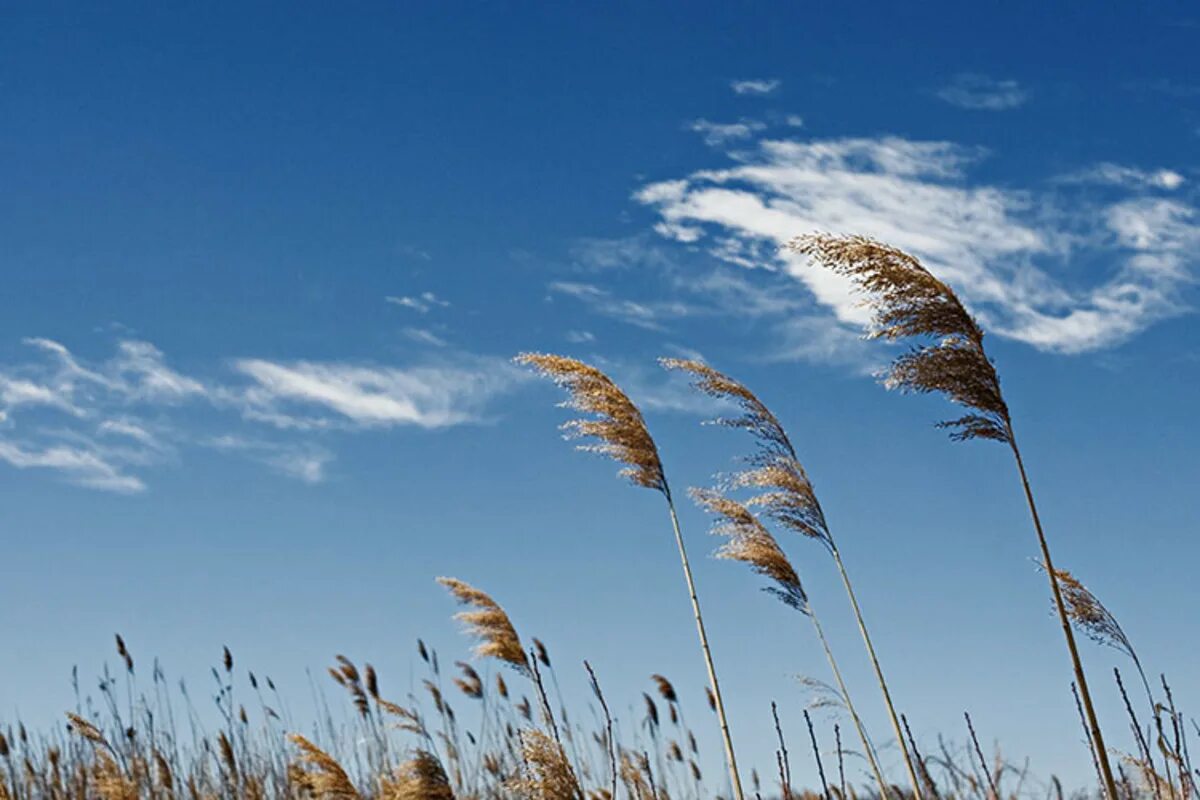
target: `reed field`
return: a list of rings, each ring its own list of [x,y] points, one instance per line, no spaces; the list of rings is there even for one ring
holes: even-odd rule
[[[734,410],[716,423],[744,434],[741,468],[697,489],[674,486],[643,414],[615,382],[595,366],[561,355],[524,353],[515,361],[559,384],[574,415],[562,428],[580,447],[616,461],[629,484],[661,495],[664,513],[646,526],[675,542],[680,564],[661,564],[662,582],[688,594],[697,635],[695,655],[706,669],[706,703],[685,704],[672,681],[648,662],[646,692],[641,698],[610,698],[590,664],[563,664],[545,644],[524,634],[488,590],[448,576],[435,579],[460,607],[456,622],[475,643],[473,655],[442,656],[420,640],[414,644],[425,672],[419,691],[396,695],[374,666],[332,654],[324,689],[315,695],[346,706],[343,715],[318,706],[314,725],[296,726],[288,707],[302,701],[281,696],[271,679],[239,664],[227,648],[212,669],[216,689],[211,697],[192,696],[120,636],[114,639],[119,668],[104,673],[95,696],[75,683],[76,701],[53,730],[28,730],[20,720],[0,718],[0,800],[75,798],[174,800],[210,798],[544,798],[548,800],[683,800],[690,798],[943,800],[1036,797],[1060,800],[1071,792],[1052,776],[1053,765],[1013,764],[984,748],[971,716],[931,747],[912,736],[908,718],[921,715],[919,703],[891,691],[885,654],[877,653],[868,623],[875,611],[860,606],[852,565],[844,560],[803,462],[802,447],[755,391],[712,366],[692,359],[662,359],[661,367],[687,376],[695,390]],[[1115,616],[1052,553],[1053,531],[1044,531],[997,369],[984,348],[984,332],[953,292],[910,255],[867,237],[810,234],[795,238],[787,248],[808,258],[810,269],[829,269],[851,280],[874,315],[868,336],[903,346],[882,379],[888,390],[941,395],[959,410],[939,425],[953,441],[1008,447],[1025,502],[1062,649],[1040,654],[1038,669],[1059,670],[1073,693],[1080,724],[1061,736],[1081,740],[1079,759],[1091,758],[1096,782],[1084,795],[1111,800],[1188,800],[1196,791],[1187,735],[1200,729],[1175,703],[1167,677],[1144,665]],[[739,688],[721,681],[702,609],[718,601],[695,584],[688,550],[710,532],[721,541],[714,556],[747,573],[746,592],[759,584],[794,613],[796,631],[825,657],[821,703],[836,709],[836,725],[803,712],[805,727],[785,732],[774,703],[761,717],[773,721],[777,747],[772,771],[757,771],[739,763],[738,732],[729,727],[725,703]],[[817,610],[848,602],[862,649],[835,653]],[[1112,675],[1085,673],[1079,650],[1093,644],[1117,649],[1129,664]],[[840,596],[811,597],[792,559],[812,569],[831,568],[844,591]],[[1119,694],[1128,716],[1123,730],[1101,729],[1093,697],[1101,692]],[[558,682],[568,672],[590,684],[593,697],[583,707],[566,707]],[[696,503],[712,517],[711,531],[683,531],[676,512],[683,502]],[[843,665],[864,659],[873,681],[850,686]],[[816,769],[818,785],[797,786],[791,771],[801,762]],[[700,752],[698,730],[718,732],[721,752]],[[205,724],[196,707],[215,703],[220,724]],[[862,710],[882,711],[885,726],[869,731]],[[614,711],[633,700],[640,718],[617,720]],[[885,747],[896,756],[890,772],[879,757]],[[1029,781],[1030,769],[1039,769],[1046,781]]]

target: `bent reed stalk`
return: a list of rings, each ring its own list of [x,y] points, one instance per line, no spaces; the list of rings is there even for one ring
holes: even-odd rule
[[[949,429],[952,440],[989,439],[1006,443],[1012,452],[1031,517],[1071,662],[1105,788],[1110,800],[1118,800],[1116,784],[1056,571],[996,370],[983,347],[984,333],[950,287],[935,277],[913,256],[867,237],[808,234],[792,239],[785,247],[852,281],[873,312],[873,325],[868,337],[892,341],[918,339],[923,341],[893,361],[883,381],[886,388],[915,393],[939,393],[971,412],[959,418],[938,423],[938,427]]]
[[[923,800],[923,789],[904,738],[892,697],[849,576],[814,489],[782,424],[761,400],[743,384],[699,361],[678,359],[659,359],[663,368],[689,373],[693,378],[692,387],[712,397],[733,402],[743,411],[740,416],[713,420],[716,424],[744,430],[753,436],[758,446],[757,451],[745,459],[752,467],[728,478],[726,482],[733,488],[753,488],[762,492],[747,502],[747,506],[760,506],[778,523],[806,537],[820,542],[833,558],[850,603],[889,716],[894,735],[906,767],[915,799]]]
[[[748,564],[753,571],[772,580],[776,584],[765,589],[811,621],[838,687],[841,700],[851,717],[864,748],[864,754],[879,785],[881,798],[889,800],[891,790],[884,778],[875,753],[826,636],[796,571],[772,535],[746,506],[713,490],[691,489],[693,500],[715,517],[712,533],[726,538],[726,543],[716,551],[715,557]]]
[[[658,491],[665,498],[691,604],[723,741],[734,800],[744,800],[731,734],[691,569],[672,496],[655,443],[646,426],[640,410],[610,378],[598,369],[575,359],[550,354],[522,353],[515,359],[517,363],[529,366],[553,380],[568,392],[570,398],[564,405],[593,417],[568,421],[562,426],[568,437],[597,440],[597,444],[579,445],[580,449],[600,453],[626,466],[619,473],[636,485]]]

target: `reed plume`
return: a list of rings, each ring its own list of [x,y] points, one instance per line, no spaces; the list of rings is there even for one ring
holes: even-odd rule
[[[417,750],[412,757],[403,763],[397,768],[393,777],[385,779],[381,782],[381,797],[387,800],[454,800],[454,794],[447,776],[438,758],[427,750]]]
[[[595,417],[568,421],[562,427],[568,438],[596,440],[590,444],[580,445],[580,449],[599,453],[625,465],[620,474],[639,486],[654,489],[670,495],[655,442],[650,435],[640,411],[609,377],[599,370],[578,360],[555,355],[527,353],[518,356],[515,361],[532,367],[567,390],[569,398],[565,406]]]
[[[890,796],[890,788],[884,778],[872,746],[820,623],[812,608],[796,571],[772,535],[748,507],[713,490],[692,489],[693,499],[714,516],[713,533],[727,540],[716,552],[716,557],[746,563],[752,570],[774,582],[766,590],[809,619],[815,630],[838,686],[839,697],[850,715],[862,742],[865,756],[879,785],[881,796],[885,800]]]
[[[601,453],[625,465],[620,474],[639,486],[659,491],[666,500],[710,684],[711,696],[721,730],[734,800],[745,800],[723,701],[691,569],[671,493],[655,443],[638,408],[610,378],[598,369],[575,359],[555,355],[526,353],[518,356],[516,362],[530,366],[567,390],[569,398],[565,405],[590,417],[568,421],[563,427],[569,438],[583,438],[594,442],[581,448]]]
[[[437,581],[448,589],[460,604],[471,606],[478,610],[460,612],[454,617],[465,625],[468,633],[481,640],[473,652],[479,657],[492,657],[508,664],[523,674],[529,675],[530,669],[528,659],[519,637],[506,612],[487,594],[458,579],[440,576]]]
[[[996,369],[984,350],[982,330],[949,286],[933,276],[915,257],[866,237],[811,234],[794,238],[786,247],[849,279],[865,296],[874,316],[869,336],[893,341],[917,339],[918,343],[894,360],[883,379],[889,389],[920,393],[938,393],[968,410],[966,415],[939,423],[956,440],[989,439],[1009,444],[1030,512],[1092,738],[1092,744],[1110,800],[1119,800],[1115,780],[1084,672],[1063,595],[1016,439],[1009,410],[1002,394]]]
[[[521,733],[521,749],[523,769],[520,775],[509,783],[517,796],[533,800],[582,800],[583,794],[577,777],[568,760],[561,744],[538,730],[531,730]]]
[[[288,738],[294,743],[301,752],[298,766],[305,777],[306,785],[310,787],[317,798],[332,800],[356,800],[360,796],[342,766],[331,756],[300,734],[290,734]],[[304,771],[305,766],[313,768]]]
[[[845,565],[812,484],[785,429],[772,411],[745,385],[699,361],[679,359],[660,359],[663,368],[689,373],[694,388],[712,397],[733,402],[740,411],[740,415],[718,418],[715,423],[750,433],[756,444],[756,450],[745,459],[749,467],[728,477],[726,481],[730,488],[751,490],[754,494],[745,505],[763,509],[765,514],[787,529],[820,543],[833,558],[853,611],[887,709],[895,737],[909,776],[914,795],[918,800],[922,799],[922,785],[901,731],[899,719],[884,675]]]

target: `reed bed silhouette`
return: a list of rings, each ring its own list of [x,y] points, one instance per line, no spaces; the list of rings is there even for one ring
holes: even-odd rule
[[[714,422],[749,435],[751,446],[736,471],[716,474],[713,486],[689,489],[690,497],[712,517],[717,559],[743,564],[767,582],[766,591],[804,618],[826,659],[833,684],[809,677],[821,705],[834,707],[832,724],[801,709],[805,733],[790,745],[776,702],[763,715],[778,744],[769,771],[739,767],[710,638],[662,455],[638,407],[606,373],[582,361],[558,355],[526,353],[515,359],[560,384],[578,417],[562,426],[569,439],[622,465],[621,476],[664,497],[708,682],[694,706],[666,675],[652,673],[638,704],[613,705],[587,660],[568,674],[585,681],[593,701],[569,713],[548,647],[537,638],[524,639],[503,606],[487,592],[455,577],[436,580],[463,609],[453,616],[475,643],[472,659],[443,664],[436,650],[418,640],[421,688],[391,695],[374,667],[337,654],[328,670],[328,690],[342,695],[344,714],[333,713],[324,690],[317,690],[315,721],[298,726],[271,678],[237,670],[227,647],[213,668],[212,713],[200,714],[186,684],[172,685],[155,661],[147,683],[125,639],[116,635],[117,674],[104,667],[95,696],[82,691],[74,672],[75,703],[57,727],[32,733],[18,720],[0,721],[0,800],[233,800],[265,798],[420,800],[532,798],[538,800],[675,800],[708,798],[806,800],[1065,800],[1058,778],[1039,783],[1028,768],[985,751],[969,712],[962,730],[921,749],[908,720],[922,711],[894,697],[832,528],[794,445],[780,420],[748,386],[698,360],[662,359],[662,367],[688,375],[695,389],[738,410]],[[1165,676],[1152,680],[1118,618],[1072,573],[1054,565],[995,367],[983,348],[984,333],[949,286],[906,253],[865,237],[812,234],[793,239],[788,249],[851,280],[875,315],[869,337],[913,343],[886,371],[883,384],[899,391],[941,394],[967,412],[941,424],[956,441],[987,439],[1010,447],[1072,670],[1063,692],[1071,691],[1079,716],[1083,753],[1090,753],[1098,788],[1075,794],[1111,800],[1190,800],[1198,794],[1187,735],[1200,726],[1178,709]],[[844,589],[876,686],[851,688],[801,579],[797,563],[813,569],[831,563]],[[1129,719],[1126,749],[1107,744],[1094,711],[1093,692],[1079,654],[1076,632],[1129,658],[1141,685],[1136,702],[1117,668],[1112,682]],[[710,726],[719,734],[724,772],[705,775],[697,731]],[[876,740],[859,710],[868,694],[880,702],[890,729]],[[816,564],[789,556],[791,541],[776,534],[797,534],[830,557]],[[815,768],[820,786],[807,789],[793,785],[792,765],[801,756]],[[895,784],[878,757],[884,745],[899,753],[904,785]],[[842,722],[848,722],[856,745],[843,742]]]

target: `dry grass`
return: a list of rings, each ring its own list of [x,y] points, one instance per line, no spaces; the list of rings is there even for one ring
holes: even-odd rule
[[[126,639],[116,636],[117,678],[104,669],[97,698],[80,696],[61,727],[31,734],[19,720],[0,724],[0,800],[454,800],[696,800],[744,795],[699,600],[660,452],[639,409],[607,375],[586,363],[560,356],[527,353],[517,359],[557,381],[569,393],[568,405],[585,416],[566,423],[568,435],[622,464],[622,475],[666,498],[709,679],[703,698],[656,672],[631,717],[612,712],[595,673],[585,662],[588,686],[601,709],[567,710],[546,645],[536,638],[528,652],[508,614],[488,593],[454,578],[438,579],[464,607],[455,617],[478,642],[474,654],[515,670],[492,676],[485,666],[452,659],[454,675],[444,675],[437,651],[417,642],[425,674],[412,682],[422,691],[395,698],[375,668],[339,654],[328,674],[347,704],[345,714],[333,714],[320,691],[311,729],[301,733],[270,678],[236,674],[233,653],[225,647],[211,671],[217,685],[206,719],[183,684],[173,686],[155,662],[149,686],[139,683],[138,663]],[[847,711],[860,737],[861,753],[843,746],[840,725],[819,732],[806,711],[804,718],[821,785],[819,794],[792,786],[792,760],[776,704],[759,718],[778,744],[773,761],[748,770],[754,798],[849,800],[971,800],[1064,799],[1057,779],[1035,789],[1028,769],[985,754],[970,716],[966,717],[969,745],[956,749],[941,737],[923,754],[904,717],[903,733],[839,551],[812,484],[780,420],[744,385],[700,362],[673,359],[663,365],[690,373],[699,391],[735,403],[741,413],[720,423],[749,433],[755,444],[744,469],[726,478],[718,490],[695,490],[694,496],[715,518],[719,558],[741,563],[770,581],[770,591],[811,620],[835,677],[832,706]],[[1074,667],[1085,742],[1093,754],[1099,785],[1110,800],[1200,800],[1188,751],[1188,729],[1200,729],[1178,709],[1166,680],[1154,689],[1117,617],[1072,574],[1053,565],[994,366],[983,349],[984,333],[951,289],[910,255],[866,238],[814,235],[797,238],[790,247],[856,282],[875,314],[874,337],[918,342],[893,362],[884,382],[901,390],[944,394],[968,413],[943,423],[956,439],[988,439],[1008,444],[1015,458]],[[882,769],[796,568],[769,525],[821,543],[837,564],[892,721],[896,747],[908,767],[911,788],[896,787]],[[1074,629],[1131,657],[1147,694],[1141,716],[1116,671],[1116,687],[1130,720],[1130,753],[1104,745],[1075,643]],[[702,719],[719,729],[728,778],[706,779],[699,765],[718,758],[702,750],[684,712],[694,702]],[[867,763],[876,786],[858,785]],[[552,710],[543,675],[549,678],[558,702]]]

